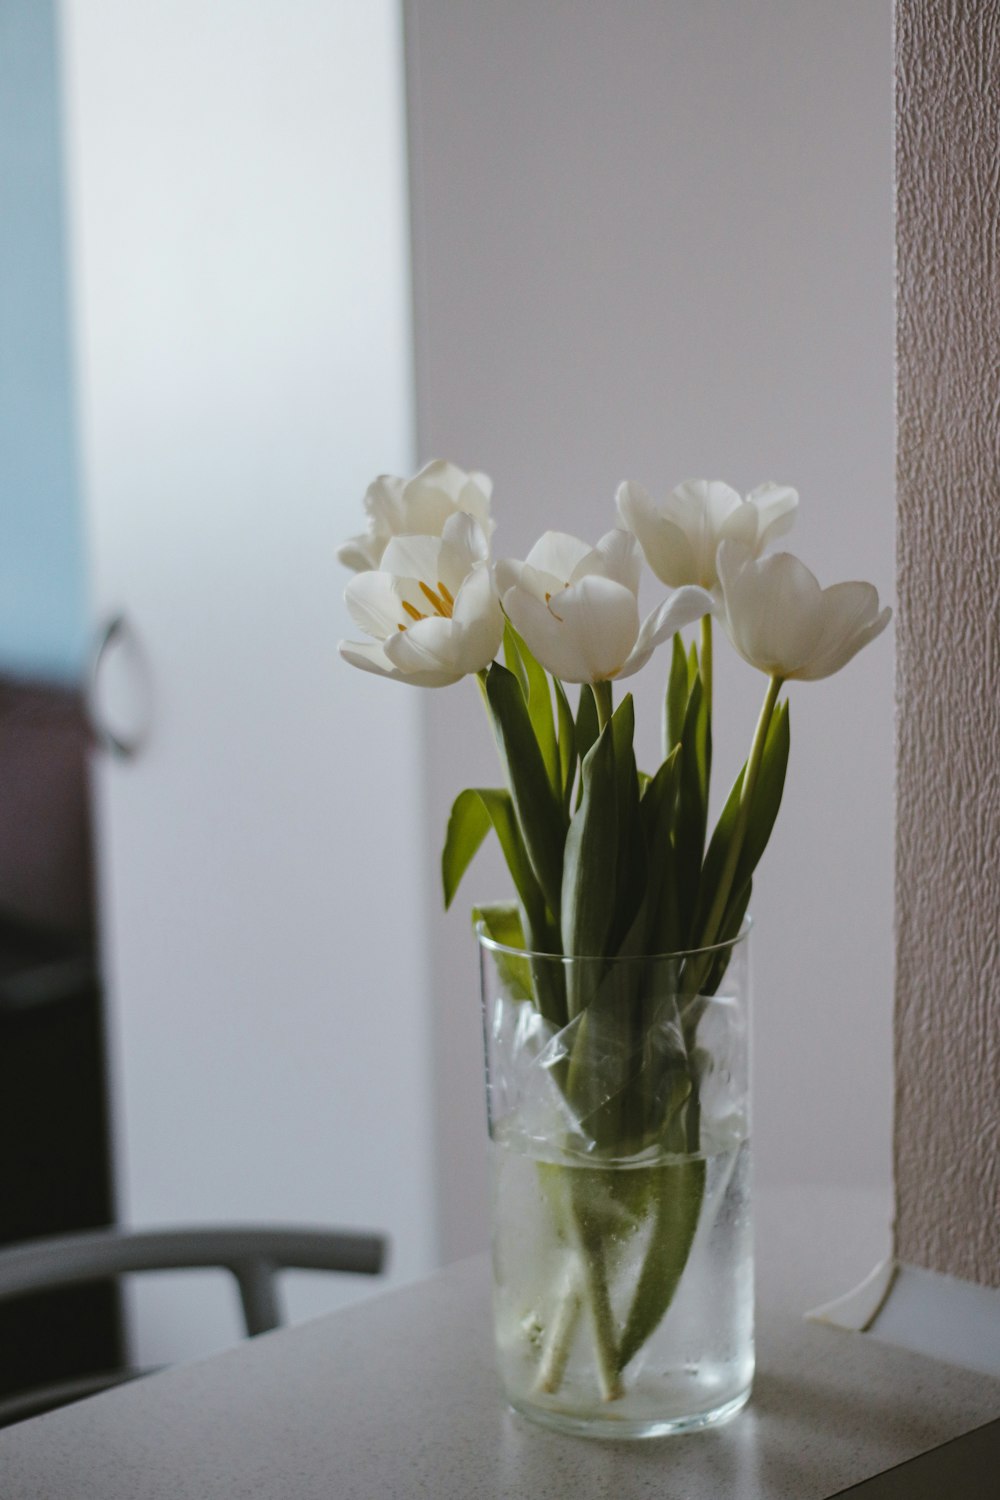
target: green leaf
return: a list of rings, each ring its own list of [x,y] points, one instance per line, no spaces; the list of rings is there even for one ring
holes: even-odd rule
[[[676,951],[682,942],[678,928],[676,893],[677,870],[672,834],[677,802],[681,747],[678,743],[660,767],[647,788],[639,808],[647,865],[645,928],[642,947],[627,950],[655,954]]]
[[[617,859],[617,812],[613,728],[607,725],[586,757],[582,770],[582,799],[570,825],[565,844],[561,907],[563,950],[567,955],[599,955],[606,952],[614,911],[614,887]],[[570,1017],[577,1012],[571,1008]]]
[[[790,749],[790,725],[787,699],[775,709],[769,726],[760,768],[751,803],[745,835],[734,882],[734,891],[750,880],[769,841],[781,803]]]
[[[442,874],[446,909],[450,906],[461,879],[491,826],[496,832],[512,879],[523,904],[528,923],[536,941],[545,924],[545,902],[531,865],[514,812],[510,795],[506,790],[477,788],[464,790],[455,801],[450,815],[442,857]]]
[[[533,872],[556,923],[560,912],[563,857],[566,827],[561,800],[556,798],[517,677],[495,661],[487,672],[486,691],[499,751],[505,767],[515,815]]]
[[[680,632],[673,636],[672,658],[665,701],[664,732],[664,743],[663,752],[665,759],[675,747],[680,744],[689,692],[687,662]]]
[[[474,907],[472,911],[473,926],[477,928],[481,925],[487,936],[502,947],[523,950],[526,946],[521,917],[516,903],[500,903]],[[530,1001],[534,1000],[530,962],[521,954],[492,950],[499,978],[509,999]]]
[[[472,923],[476,928],[481,923],[488,937],[504,946],[523,950],[527,947],[519,907],[513,902],[488,904],[472,907]]]
[[[572,803],[572,796],[578,760],[574,717],[563,685],[557,678],[553,678],[558,718],[558,744],[560,775],[562,786],[564,814],[568,822]]]
[[[517,676],[526,703],[529,695],[529,688],[527,676],[518,646],[519,638],[509,621],[505,620],[503,638],[504,660],[508,669]]]
[[[787,700],[774,711],[769,727],[755,789],[732,882],[731,892],[716,941],[729,941],[720,934],[731,929],[730,910],[743,896],[771,835],[781,802],[790,747],[790,730]],[[701,942],[706,936],[704,929],[737,827],[745,769],[745,764],[734,783],[712,836],[703,866],[699,904],[694,926]]]
[[[612,716],[611,725],[615,764],[615,801],[617,816],[617,855],[614,883],[614,914],[609,949],[615,953],[633,924],[643,898],[646,882],[646,851],[640,823],[639,779],[634,751],[635,712],[632,696],[627,693]]]
[[[618,1366],[621,1373],[660,1324],[672,1301],[687,1262],[697,1226],[705,1189],[705,1162],[697,1157],[657,1165],[648,1170],[655,1175],[655,1214],[651,1238],[619,1345]]]
[[[685,1036],[692,1044],[707,1003],[706,998],[715,995],[727,971],[732,955],[732,948],[728,946],[738,936],[751,899],[752,881],[748,881],[729,900],[715,941],[718,946],[710,955],[687,959],[685,967],[685,978],[690,979],[688,965],[692,966],[696,994],[688,991],[682,1007],[681,1018]]]
[[[451,809],[442,856],[442,876],[445,910],[449,908],[462,878],[492,825],[486,805],[478,790],[466,790],[459,794]]]
[[[593,690],[589,684],[581,685],[576,721],[576,745],[578,760],[581,766],[595,743],[599,732],[599,720]],[[582,781],[579,795],[582,795]]]
[[[697,644],[692,642],[687,658],[688,688],[689,696],[695,682],[699,677],[699,662]]]
[[[531,722],[553,790],[561,797],[563,789],[560,771],[560,761],[548,677],[524,641],[508,621],[505,626],[504,642],[506,659],[510,667],[512,658],[520,663],[520,670],[513,668],[521,685]]]
[[[704,928],[726,861],[729,848],[737,823],[745,769],[745,764],[738,774],[714,829],[704,861],[700,886],[698,909],[692,929],[693,945],[697,945],[704,935]]]
[[[704,700],[700,678],[695,678],[688,700],[681,737],[680,780],[675,835],[678,911],[682,944],[688,944],[697,908],[707,820],[707,759],[709,734],[707,706]]]

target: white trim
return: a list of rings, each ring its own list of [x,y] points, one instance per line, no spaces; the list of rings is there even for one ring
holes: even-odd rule
[[[883,1342],[989,1375],[1000,1376],[1000,1288],[989,1288],[891,1259],[880,1263],[860,1285],[842,1297],[806,1313],[810,1320],[850,1330],[866,1332]]]

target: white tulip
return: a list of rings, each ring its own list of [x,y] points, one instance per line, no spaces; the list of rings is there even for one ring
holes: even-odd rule
[[[716,556],[719,543],[726,539],[744,543],[755,557],[792,526],[798,501],[796,490],[771,483],[758,487],[744,500],[726,484],[717,481],[691,480],[676,487],[660,505],[640,486],[627,480],[620,485],[615,499],[623,525],[637,537],[653,573],[670,588],[694,583],[710,590],[717,586]]]
[[[351,538],[338,549],[338,561],[357,572],[378,569],[391,537],[404,535],[441,536],[446,522],[455,513],[467,513],[477,521],[488,540],[495,526],[490,515],[491,480],[480,472],[467,473],[448,461],[437,460],[430,463],[408,480],[393,476],[379,476],[368,488],[363,502],[369,518],[367,532]]]
[[[344,595],[353,621],[374,639],[370,642],[340,642],[342,658],[363,670],[426,687],[446,686],[487,667],[499,651],[503,630],[503,618],[488,558],[488,544],[481,525],[467,513],[457,511],[445,520],[441,536],[397,536],[390,539],[382,553],[380,569],[358,573],[348,584]]]
[[[627,677],[644,665],[658,644],[712,609],[712,597],[700,588],[684,588],[665,601],[640,624],[638,601],[641,558],[636,538],[621,529],[605,535],[594,549],[573,536],[555,532],[544,533],[523,562],[508,560],[497,564],[497,580],[505,613],[542,666],[564,682],[591,683]]]
[[[748,548],[727,540],[719,546],[717,562],[722,594],[722,622],[736,650],[745,660],[773,678],[784,680],[817,680],[833,674],[886,628],[892,609],[879,610],[878,592],[871,584],[859,581],[843,582],[823,589],[807,567],[792,554],[782,553],[755,560]]]

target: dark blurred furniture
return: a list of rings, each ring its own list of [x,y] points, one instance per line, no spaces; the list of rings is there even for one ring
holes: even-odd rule
[[[63,688],[0,679],[0,1246],[46,1235],[110,1225],[114,1218],[109,1138],[102,996],[97,970],[88,785],[88,734],[81,694]],[[112,1282],[42,1293],[18,1305],[0,1308],[0,1396],[31,1384],[76,1376],[122,1363],[122,1341],[118,1289]]]
[[[113,1276],[145,1271],[218,1267],[230,1271],[237,1283],[248,1337],[281,1326],[275,1274],[285,1267],[376,1276],[383,1268],[387,1243],[380,1235],[296,1227],[225,1226],[221,1227],[137,1232],[104,1231],[55,1237],[0,1251],[0,1306],[46,1289],[79,1287]],[[117,1365],[82,1377],[47,1383],[0,1402],[0,1428],[132,1379],[146,1372],[121,1368]]]

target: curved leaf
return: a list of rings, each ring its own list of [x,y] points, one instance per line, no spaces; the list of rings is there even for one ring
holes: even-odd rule
[[[617,817],[617,853],[614,883],[614,904],[610,951],[615,952],[630,930],[642,903],[647,879],[646,850],[640,824],[640,785],[633,745],[635,722],[634,703],[630,694],[626,694],[612,716],[611,726],[615,763],[615,797]]]
[[[507,620],[504,635],[505,655],[508,664],[518,677],[527,706],[530,720],[553,789],[561,798],[563,787],[560,771],[560,759],[548,679],[545,672],[515,628]],[[519,665],[512,666],[512,659]]]
[[[618,1350],[618,1369],[622,1371],[656,1329],[669,1308],[687,1262],[697,1226],[704,1194],[706,1169],[704,1160],[694,1157],[661,1164],[649,1169],[655,1176],[656,1205],[652,1234]]]
[[[673,636],[672,658],[664,707],[664,759],[680,743],[689,691],[687,659],[684,650],[682,638],[679,632]]]
[[[523,950],[526,946],[521,916],[516,903],[497,903],[472,908],[472,920],[475,927],[481,924],[488,937],[504,947]],[[530,963],[521,953],[494,952],[497,973],[508,997],[512,999],[532,1001],[534,997]]]
[[[505,789],[477,788],[464,790],[455,801],[449,820],[442,857],[442,874],[446,909],[450,906],[461,879],[491,826],[495,830],[517,892],[524,906],[526,918],[534,940],[538,942],[545,925],[545,902],[528,857],[515,816],[510,794]]]
[[[568,820],[572,803],[572,795],[578,761],[575,724],[572,712],[564,687],[557,677],[552,679],[556,698],[558,721],[558,746],[560,773],[562,787],[564,815]]]
[[[599,723],[596,703],[592,687],[588,684],[583,684],[580,690],[576,721],[576,746],[578,759],[581,767],[597,739],[599,731]],[[582,782],[579,794],[582,798]]]
[[[617,854],[617,811],[613,730],[610,724],[600,734],[584,763],[582,773],[583,790],[580,805],[572,819],[565,843],[561,911],[564,952],[568,955],[598,956],[604,954],[613,919]]]
[[[790,748],[790,729],[787,699],[776,708],[769,727],[753,797],[748,813],[740,852],[733,877],[730,896],[716,942],[725,940],[720,934],[732,928],[731,911],[743,896],[771,836],[781,802]],[[700,896],[694,930],[700,937],[727,859],[731,840],[736,836],[745,770],[745,765],[737,776],[711,838],[702,873]]]
[[[707,757],[710,734],[707,709],[700,677],[696,676],[689,694],[681,737],[680,778],[675,834],[678,910],[682,944],[687,945],[692,934],[699,893],[707,819]]]
[[[441,859],[442,878],[445,910],[449,908],[463,876],[491,827],[491,819],[480,792],[469,788],[458,795],[451,809]]]
[[[565,824],[561,800],[556,798],[517,677],[495,661],[487,672],[486,691],[498,746],[506,771],[515,815],[533,872],[557,923],[560,909]]]

